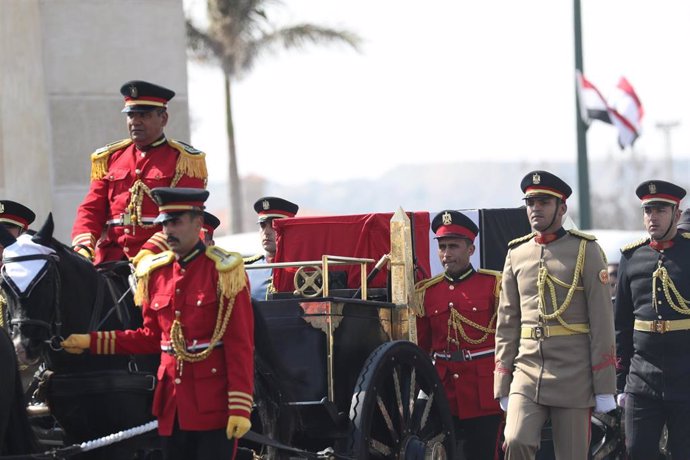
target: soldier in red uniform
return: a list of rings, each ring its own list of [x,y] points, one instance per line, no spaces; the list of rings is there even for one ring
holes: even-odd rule
[[[438,255],[446,272],[416,284],[416,290],[424,307],[424,315],[417,319],[418,343],[421,348],[430,353],[445,389],[456,427],[456,437],[464,440],[465,457],[469,460],[487,460],[495,457],[500,422],[502,418],[500,408],[493,395],[494,341],[497,302],[500,289],[500,273],[481,269],[476,272],[469,260],[475,249],[474,240],[479,230],[472,220],[460,212],[448,210],[438,214],[432,221],[432,228],[438,241]]]
[[[127,125],[130,138],[109,144],[93,153],[91,157],[91,183],[88,193],[78,209],[72,232],[72,244],[75,250],[96,263],[134,258],[144,243],[153,236],[150,251],[156,253],[168,249],[159,225],[153,222],[157,214],[157,208],[151,197],[151,189],[158,187],[180,187],[205,188],[207,179],[205,154],[184,143],[166,138],[164,130],[168,120],[167,103],[176,94],[171,90],[145,81],[131,81],[124,84],[120,90],[125,100],[124,111],[127,115]]]
[[[95,332],[70,335],[62,344],[67,352],[79,353],[86,349],[98,354],[162,353],[152,412],[158,419],[165,458],[171,460],[212,459],[231,459],[233,454],[233,442],[229,439],[242,437],[251,427],[250,417],[253,401],[253,314],[246,275],[241,256],[214,246],[206,247],[199,237],[203,221],[203,203],[209,194],[204,189],[161,188],[151,191],[162,212],[155,221],[161,223],[172,250],[142,258],[137,267],[138,284],[135,299],[143,309],[144,325],[136,330]]]
[[[220,224],[220,220],[214,215],[204,210],[204,221],[202,229],[200,236],[201,238],[207,246],[214,245],[214,232]]]

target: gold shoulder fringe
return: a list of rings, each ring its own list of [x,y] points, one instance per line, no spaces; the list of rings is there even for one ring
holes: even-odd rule
[[[494,296],[499,298],[501,288],[502,272],[497,271],[488,269],[481,268],[477,270],[478,273],[483,274],[494,276],[496,278],[494,290]]]
[[[583,232],[573,229],[568,230],[568,231],[571,235],[584,239],[591,241],[596,241],[596,236]]]
[[[208,176],[207,166],[205,160],[205,153],[195,149],[187,144],[172,139],[168,139],[169,144],[174,148],[180,152],[176,165],[176,174],[185,175],[195,178],[200,178],[206,180]]]
[[[536,231],[531,233],[523,236],[512,240],[508,243],[508,247],[511,248],[515,247],[527,241],[532,238],[536,235]]]
[[[418,307],[419,305],[419,310],[414,312],[420,317],[424,317],[426,315],[425,311],[424,304],[425,293],[427,289],[437,284],[444,279],[444,273],[435,276],[434,277],[419,281],[415,286],[415,294]]]
[[[256,254],[256,255],[242,258],[245,265],[249,265],[259,261],[260,260],[261,260],[266,256],[263,254]]]
[[[246,287],[247,283],[242,256],[238,253],[227,251],[217,246],[208,246],[205,253],[207,257],[214,261],[219,274],[219,289],[222,296],[228,299],[233,299],[240,291]]]
[[[621,248],[621,252],[626,252],[644,245],[648,243],[651,240],[648,238],[641,238],[641,239],[624,246]]]
[[[170,264],[174,259],[174,253],[171,251],[165,251],[158,254],[152,254],[144,256],[138,263],[135,270],[135,276],[137,280],[137,289],[134,296],[135,304],[137,305],[141,305],[148,300],[149,295],[148,291],[149,277],[152,272],[161,267]]]
[[[103,179],[107,175],[108,167],[108,161],[111,154],[116,151],[127,147],[132,143],[132,139],[125,139],[111,143],[97,150],[91,154],[91,173],[90,177],[91,181]]]

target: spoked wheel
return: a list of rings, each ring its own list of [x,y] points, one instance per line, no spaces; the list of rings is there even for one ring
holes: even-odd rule
[[[395,341],[382,344],[369,356],[362,369],[355,387],[350,412],[351,425],[350,440],[350,456],[360,459],[454,459],[455,445],[451,415],[443,387],[430,360],[419,347],[409,341]]]

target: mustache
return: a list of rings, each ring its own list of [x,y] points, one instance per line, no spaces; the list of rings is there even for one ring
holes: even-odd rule
[[[167,243],[171,243],[174,242],[179,243],[180,241],[176,237],[172,236],[168,236],[166,239]]]

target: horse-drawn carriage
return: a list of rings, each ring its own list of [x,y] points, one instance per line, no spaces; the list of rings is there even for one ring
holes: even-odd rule
[[[275,222],[278,247],[275,264],[260,267],[273,269],[273,291],[269,300],[254,303],[258,326],[266,328],[257,334],[255,414],[252,425],[262,434],[250,433],[243,442],[264,457],[349,458],[454,458],[456,448],[452,422],[444,391],[429,356],[416,346],[415,316],[420,308],[414,290],[415,281],[441,271],[432,248],[428,213],[405,213],[400,210],[394,214],[285,219]],[[155,366],[132,357],[67,357],[58,345],[61,336],[88,330],[138,326],[135,309],[125,304],[127,287],[117,275],[122,265],[99,272],[52,238],[52,219],[31,239],[23,236],[26,247],[7,260],[2,289],[6,289],[13,324],[30,356],[43,356],[54,374],[45,386],[49,405],[68,435],[67,445],[148,422],[152,418],[145,410],[150,401]],[[486,235],[479,241],[474,266],[501,270],[508,241],[530,229],[521,209],[469,211]],[[147,439],[137,439],[116,453],[90,453],[96,458],[145,458]],[[17,273],[34,274],[22,280],[8,273],[14,264]],[[2,240],[4,247],[13,242]]]

